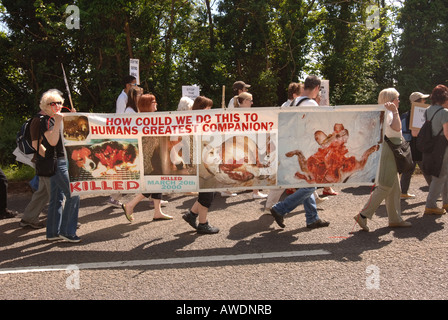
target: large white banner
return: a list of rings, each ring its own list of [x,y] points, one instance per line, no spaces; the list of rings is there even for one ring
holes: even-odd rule
[[[377,178],[383,133],[384,107],[376,105],[362,106],[225,109],[127,114],[94,114],[78,113],[65,115],[63,132],[72,194],[95,193],[134,193],[177,192],[283,188],[334,185],[373,185]]]

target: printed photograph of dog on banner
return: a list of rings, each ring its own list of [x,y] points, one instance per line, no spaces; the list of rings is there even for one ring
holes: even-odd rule
[[[263,133],[259,134],[239,135],[225,134],[227,135],[215,135],[208,139],[205,135],[201,144],[201,162],[199,170],[200,184],[201,189],[230,187],[239,188],[237,187],[271,186],[275,186],[276,182],[277,169],[276,148],[276,134],[270,134]]]
[[[66,146],[67,155],[69,164],[69,175],[71,181],[98,180],[135,180],[140,178],[138,139],[124,139],[122,140],[92,140],[91,144],[72,146]]]

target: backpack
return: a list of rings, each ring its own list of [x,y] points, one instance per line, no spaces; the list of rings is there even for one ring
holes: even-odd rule
[[[17,146],[22,153],[27,154],[32,154],[36,152],[32,145],[31,139],[30,128],[32,120],[37,117],[41,118],[44,116],[42,115],[37,115],[27,120],[26,121],[21,127],[19,131],[17,132],[16,141]]]
[[[431,119],[431,120],[426,120],[425,122],[421,128],[417,136],[416,142],[416,146],[419,151],[423,153],[430,153],[434,150],[435,140],[432,133],[432,120],[436,114],[441,110],[444,108],[441,108],[435,112]],[[443,127],[437,135],[438,137],[440,134],[443,130]],[[427,113],[425,110],[425,118],[427,119]]]
[[[311,100],[311,98],[306,97],[302,97],[304,98],[301,98],[295,106],[299,106],[301,103],[307,100]],[[292,101],[290,106],[293,106],[294,100]]]

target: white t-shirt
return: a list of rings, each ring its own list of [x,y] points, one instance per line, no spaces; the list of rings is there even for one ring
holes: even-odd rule
[[[234,108],[234,97],[232,97],[228,104],[227,108]]]
[[[389,138],[402,138],[402,133],[400,129],[400,131],[396,131],[391,128],[391,126],[393,119],[393,112],[388,110],[386,110],[385,117],[385,135]]]
[[[123,90],[117,99],[116,104],[116,113],[125,113],[126,106],[128,99],[128,98],[127,94]]]
[[[317,102],[313,99],[309,98],[306,96],[298,96],[294,101],[293,106],[296,106],[297,103],[304,98],[308,98],[300,103],[299,107],[304,106],[319,106]]]
[[[294,101],[289,99],[280,106],[283,107],[291,106],[291,102]]]
[[[129,107],[125,109],[124,113],[127,114],[132,114],[137,113],[130,107]]]

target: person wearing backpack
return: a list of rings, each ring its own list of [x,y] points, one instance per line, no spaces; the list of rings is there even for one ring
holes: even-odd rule
[[[400,179],[401,193],[400,199],[414,199],[415,195],[409,193],[410,182],[413,174],[417,164],[421,170],[422,168],[422,153],[418,149],[416,145],[418,130],[412,129],[410,127],[410,111],[408,111],[403,114],[400,117],[402,125],[402,131],[403,137],[406,141],[410,142],[412,157],[414,164],[413,169],[407,172],[403,172]],[[431,95],[427,94],[424,94],[420,92],[413,92],[409,98],[411,104],[415,102],[421,103],[425,103],[427,98]],[[429,187],[431,179],[431,176],[423,173],[425,179]]]
[[[39,215],[50,200],[50,177],[43,176],[39,176],[39,182],[38,189],[34,192],[30,201],[24,210],[22,218],[19,223],[20,227],[30,227],[36,229],[43,228],[45,227],[45,223],[39,219]],[[37,150],[45,147],[38,143],[42,138],[46,130],[49,117],[41,110],[36,116],[34,116],[30,124],[30,138],[33,148]],[[32,161],[36,162],[36,154],[34,154]]]
[[[394,153],[387,143],[383,143],[377,184],[364,207],[358,214],[354,216],[355,220],[364,231],[369,231],[367,224],[367,218],[372,219],[375,212],[385,199],[385,203],[389,222],[389,227],[410,227],[411,223],[403,220],[401,216],[401,209],[400,196],[401,192],[399,178]],[[378,98],[378,104],[384,104],[386,111],[384,123],[385,135],[391,140],[393,144],[400,144],[402,140],[401,123],[398,110],[399,106],[399,94],[397,90],[393,88],[388,88],[381,91]]]
[[[439,141],[434,147],[433,152],[427,153],[423,152],[423,169],[429,173],[426,169],[429,166],[433,171],[436,163],[441,167],[438,176],[436,172],[431,172],[431,182],[427,196],[424,214],[431,214],[440,215],[445,214],[448,209],[448,148],[445,148],[448,144],[448,87],[444,85],[438,85],[433,90],[430,98],[432,104],[426,111],[426,120],[431,119],[432,133],[434,141]],[[443,206],[440,209],[437,205],[437,199],[442,195]]]
[[[46,236],[48,241],[63,240],[74,243],[82,241],[76,234],[80,201],[80,197],[71,195],[67,164],[61,136],[61,131],[64,114],[60,113],[63,107],[64,100],[60,91],[55,89],[51,89],[44,93],[40,101],[40,108],[46,115],[47,122],[42,141],[38,146],[43,145],[47,148],[45,152],[40,152],[40,156],[46,159],[51,158],[56,158],[54,174],[50,176],[50,198],[46,228]],[[38,171],[39,158],[36,162],[36,170]],[[71,112],[76,112],[73,108]]]

